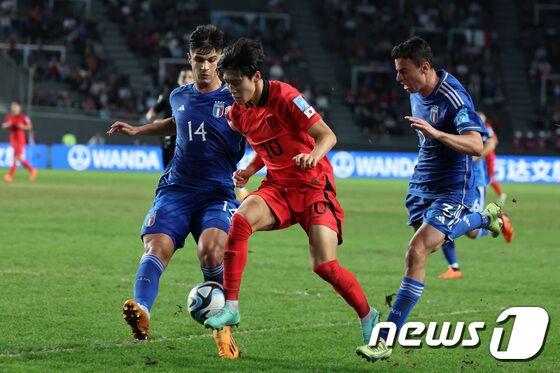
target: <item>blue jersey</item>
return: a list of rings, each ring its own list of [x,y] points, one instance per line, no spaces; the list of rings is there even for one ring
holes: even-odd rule
[[[473,162],[473,169],[475,180],[475,187],[486,187],[490,182],[488,174],[486,162],[485,158],[481,158]],[[482,134],[483,143],[489,139],[489,134]]]
[[[160,180],[158,188],[171,187],[184,187],[190,189],[203,189],[208,192],[226,188],[233,191],[233,185],[232,176],[237,167],[239,160],[243,157],[245,149],[245,141],[241,134],[231,129],[226,119],[225,108],[233,104],[233,99],[228,88],[224,85],[212,92],[202,93],[197,90],[194,84],[189,84],[175,89],[170,95],[170,104],[176,125],[177,136],[174,156]]]
[[[436,198],[445,197],[450,198],[466,206],[470,206],[474,197],[473,190],[475,186],[474,177],[472,170],[472,157],[455,151],[433,138],[426,138],[421,132],[417,131],[419,139],[419,152],[418,161],[409,185],[409,194],[424,198]],[[428,97],[424,97],[419,93],[410,94],[410,99],[413,116],[423,119],[439,130],[448,133],[457,135],[470,131],[475,131],[486,135],[486,129],[476,112],[471,98],[467,91],[455,77],[443,70],[438,70],[437,74],[440,78],[432,93]]]

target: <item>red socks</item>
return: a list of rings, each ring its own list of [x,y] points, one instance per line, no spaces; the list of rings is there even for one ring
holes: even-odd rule
[[[331,284],[333,287],[356,312],[360,318],[364,317],[370,312],[370,307],[363,291],[359,283],[353,274],[345,268],[341,267],[337,260],[331,260],[333,261],[326,262],[317,266],[313,266],[313,271],[319,275],[324,280]]]
[[[253,232],[252,227],[245,217],[240,214],[234,214],[232,220],[230,229],[224,252],[224,287],[226,300],[237,301],[243,272],[247,261],[248,251],[248,240]]]
[[[18,161],[14,160],[12,166],[11,166],[9,171],[9,175],[12,176],[14,175],[17,168],[17,162]],[[33,169],[27,160],[21,160],[20,162],[30,173]]]
[[[491,183],[491,185],[495,191],[498,196],[500,196],[502,195],[502,191],[500,186],[498,182],[494,180]]]

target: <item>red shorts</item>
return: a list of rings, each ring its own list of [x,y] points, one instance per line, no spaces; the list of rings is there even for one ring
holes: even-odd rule
[[[25,145],[24,143],[19,143],[21,142],[16,143],[12,142],[11,145],[14,150],[14,157],[17,157],[23,155],[23,153]]]
[[[266,181],[261,184],[259,189],[251,194],[260,196],[267,204],[277,219],[278,223],[274,230],[284,229],[298,223],[308,233],[311,225],[322,225],[331,229],[337,233],[339,246],[342,242],[342,233],[344,222],[344,213],[339,203],[336,198],[336,193],[332,187],[328,187],[324,190],[311,187],[299,186],[301,187],[286,187],[278,186]]]

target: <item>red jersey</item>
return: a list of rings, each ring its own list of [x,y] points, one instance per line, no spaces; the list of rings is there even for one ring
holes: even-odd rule
[[[488,132],[489,136],[489,138],[493,138],[497,139],[496,135],[492,127],[487,123],[485,123],[485,126]],[[495,153],[494,149],[493,151],[492,151],[488,154],[487,155],[485,158],[487,162],[490,162],[494,160],[496,156]]]
[[[21,126],[26,126],[31,123],[29,119],[26,115],[22,114],[16,115],[8,114],[4,119],[3,123],[9,122],[11,125],[9,128],[10,133],[9,140],[12,145],[25,145],[26,142],[25,131],[18,127]]]
[[[295,164],[293,157],[301,153],[311,153],[315,145],[314,139],[306,132],[322,118],[307,102],[301,93],[290,85],[282,82],[265,80],[262,95],[257,105],[241,105],[235,102],[227,115],[227,119],[234,128],[245,136],[250,145],[262,159],[267,169],[266,181],[271,181],[280,186],[297,186],[302,184],[319,188],[325,188],[327,175],[333,181],[333,169],[326,156],[318,162],[315,168],[303,170]]]

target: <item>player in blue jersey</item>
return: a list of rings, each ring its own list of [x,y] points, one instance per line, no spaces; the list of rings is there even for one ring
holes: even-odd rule
[[[223,32],[212,25],[199,26],[191,35],[188,58],[194,74],[194,83],[176,88],[170,95],[172,117],[137,127],[121,122],[114,122],[107,134],[120,133],[128,135],[177,135],[176,148],[173,157],[159,181],[154,201],[144,221],[141,232],[145,253],[142,257],[135,279],[133,299],[128,299],[123,305],[123,317],[131,327],[136,339],[145,339],[149,337],[150,312],[158,292],[159,279],[176,250],[182,247],[187,236],[191,233],[197,243],[198,255],[204,280],[223,283],[223,254],[232,215],[240,204],[235,197],[232,175],[244,153],[245,141],[241,135],[229,127],[224,110],[234,102],[226,85],[221,82],[217,72],[217,64],[221,56],[223,47]],[[229,327],[213,334],[221,356],[232,359],[240,356]]]
[[[435,70],[432,61],[432,51],[427,42],[416,36],[392,48],[391,55],[397,72],[396,79],[410,95],[412,115],[405,117],[419,137],[419,156],[409,186],[406,204],[409,216],[409,223],[413,228],[414,234],[409,244],[405,262],[406,271],[387,321],[395,324],[397,334],[423,292],[425,279],[425,268],[429,255],[447,240],[452,240],[474,229],[485,228],[492,232],[493,237],[500,234],[499,218],[500,208],[495,204],[489,204],[482,213],[472,213],[468,210],[474,199],[475,184],[472,169],[472,156],[480,156],[483,149],[482,135],[486,134],[485,128],[475,110],[470,96],[458,80],[444,70]],[[377,341],[371,341],[372,346],[365,345],[358,348],[356,353],[370,361],[388,358],[391,354],[394,335],[388,340],[389,330],[383,328]]]
[[[471,208],[471,212],[481,212],[485,203],[486,189],[490,182],[485,157],[495,149],[497,144],[496,137],[491,127],[486,127],[487,135],[483,135],[484,144],[482,153],[480,157],[473,157],[473,170],[475,181],[475,196]],[[456,254],[455,242],[451,240],[446,240],[442,246],[442,252],[448,264],[448,270],[439,276],[440,279],[461,279],[462,275]],[[513,228],[508,216],[502,213],[500,216],[500,224],[503,237],[509,237],[513,238]],[[488,235],[488,231],[485,227],[468,232],[466,236],[473,239],[477,239]],[[479,112],[482,122],[485,123],[484,118],[484,114]],[[511,239],[505,240],[511,243]]]

